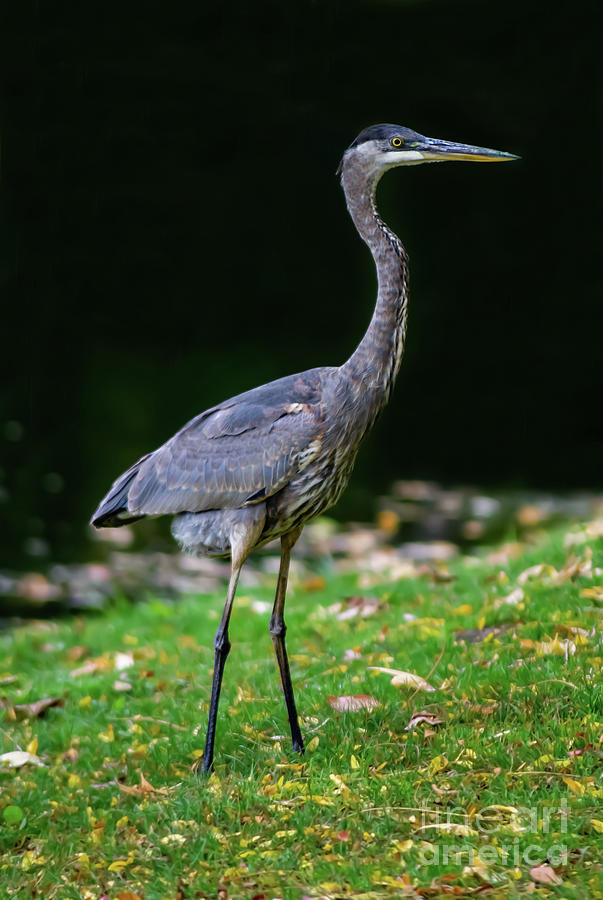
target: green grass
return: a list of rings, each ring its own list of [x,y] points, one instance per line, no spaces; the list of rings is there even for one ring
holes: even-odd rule
[[[427,575],[359,591],[357,575],[326,574],[324,586],[293,584],[287,606],[288,640],[294,686],[308,750],[303,760],[291,753],[286,716],[267,628],[269,614],[254,612],[254,602],[272,599],[267,587],[238,598],[231,622],[232,651],[227,663],[216,752],[216,775],[205,781],[191,769],[202,750],[212,666],[212,643],[223,596],[187,597],[172,605],[156,597],[136,606],[118,603],[108,614],[55,623],[32,623],[0,637],[0,679],[4,679],[3,753],[30,748],[45,766],[2,767],[0,897],[177,900],[199,897],[303,897],[467,896],[482,887],[488,896],[518,897],[536,888],[539,896],[579,898],[600,896],[603,790],[597,780],[603,748],[600,630],[603,579],[587,569],[603,562],[592,538],[567,549],[559,532],[507,562],[459,559],[435,580]],[[373,615],[341,621],[328,609],[345,595],[378,596],[383,604]],[[433,692],[392,685],[387,675],[367,669],[382,665],[418,674],[438,689]],[[15,721],[11,704],[27,704],[48,696],[63,697],[64,704],[39,717]],[[359,694],[374,696],[381,704],[373,710],[337,713],[326,697]],[[455,641],[455,630],[507,624],[512,627],[473,643]],[[561,884],[536,884],[529,872],[549,855]],[[517,589],[520,572],[541,562],[549,566],[526,580],[514,606],[500,601]],[[443,721],[406,730],[412,714],[423,710]],[[587,563],[582,571],[563,570],[570,553]],[[72,677],[72,671],[95,658],[97,671]],[[130,659],[115,654],[131,654],[134,664],[120,671],[113,667]],[[361,658],[344,660],[345,651],[354,649]],[[132,690],[117,691],[122,675]],[[154,789],[140,789],[141,773]]]

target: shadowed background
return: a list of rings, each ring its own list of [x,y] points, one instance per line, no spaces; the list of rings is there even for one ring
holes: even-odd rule
[[[587,488],[601,485],[601,84],[598,4],[579,0],[569,10],[524,0],[494,6],[476,1],[359,2],[89,6],[21,4],[5,16],[2,121],[2,274],[4,295],[2,359],[6,372],[0,387],[0,565],[16,566],[41,553],[67,560],[85,551],[88,517],[112,480],[137,457],[160,444],[192,416],[230,395],[297,370],[343,362],[360,338],[371,315],[376,286],[371,256],[354,233],[334,171],[345,146],[368,124],[391,120],[432,136],[520,153],[523,161],[505,166],[457,164],[418,167],[385,175],[379,198],[382,215],[403,238],[411,257],[411,296],[407,350],[391,404],[361,452],[352,482],[334,514],[369,518],[374,498],[398,476],[510,486]]]

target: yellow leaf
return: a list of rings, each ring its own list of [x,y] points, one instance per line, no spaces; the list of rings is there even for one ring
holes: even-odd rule
[[[319,738],[320,737],[316,736],[311,739],[306,748],[307,752],[314,752],[318,746],[319,744]]]
[[[432,776],[446,769],[448,763],[448,759],[444,756],[436,756],[431,761],[428,768],[429,775]]]
[[[457,616],[470,615],[473,611],[473,607],[469,604],[463,604],[453,609],[453,615]]]
[[[78,703],[78,706],[82,708],[89,707],[91,706],[92,700],[91,696],[89,695],[80,699]]]
[[[107,727],[106,732],[101,732],[98,736],[100,740],[106,743],[113,742],[115,738],[113,726],[110,722]]]
[[[80,777],[75,774],[71,774],[68,778],[68,788],[74,788],[80,786]]]
[[[583,796],[585,792],[585,786],[571,778],[567,777],[563,777],[562,779],[572,792],[579,796]]]
[[[128,634],[124,634],[123,640],[126,645],[134,646],[138,644],[138,637],[133,635]]]
[[[350,763],[352,770],[356,770],[360,768],[360,765],[355,755],[353,753],[350,758]]]
[[[598,833],[603,833],[603,821],[594,818],[590,820],[590,823],[593,827]]]
[[[27,752],[34,755],[37,753],[38,745],[38,739],[36,735],[29,743],[26,748]]]
[[[108,871],[122,871],[126,867],[134,862],[134,853],[131,851],[128,855],[127,859],[122,859],[116,860],[108,866]]]
[[[128,816],[122,816],[116,823],[116,827],[118,828],[122,828],[126,826],[128,822]]]

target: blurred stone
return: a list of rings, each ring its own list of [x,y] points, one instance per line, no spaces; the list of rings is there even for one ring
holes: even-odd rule
[[[31,572],[20,579],[17,585],[17,591],[19,596],[31,602],[45,602],[52,598],[59,596],[61,592],[59,587],[49,582],[45,576],[37,572]]]
[[[99,529],[90,528],[90,532],[93,539],[99,541],[114,544],[118,546],[128,546],[134,541],[134,534],[132,528],[126,525],[119,527],[111,527]]]

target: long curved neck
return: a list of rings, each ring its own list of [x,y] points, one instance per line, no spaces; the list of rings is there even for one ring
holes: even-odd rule
[[[376,412],[387,402],[400,365],[405,341],[409,275],[407,254],[400,240],[382,220],[376,210],[375,195],[380,174],[366,170],[360,161],[348,158],[343,163],[342,182],[348,210],[360,235],[368,246],[375,262],[378,279],[378,291],[375,309],[369,326],[358,347],[341,369],[364,389],[372,393]]]

